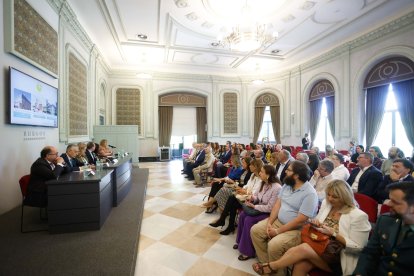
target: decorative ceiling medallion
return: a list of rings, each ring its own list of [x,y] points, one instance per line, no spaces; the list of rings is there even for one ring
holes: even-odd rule
[[[189,6],[188,0],[175,0],[175,3],[178,8],[185,8]]]
[[[195,12],[191,12],[193,13],[190,13],[186,15],[187,19],[191,20],[189,21],[194,21],[198,19],[199,18]]]

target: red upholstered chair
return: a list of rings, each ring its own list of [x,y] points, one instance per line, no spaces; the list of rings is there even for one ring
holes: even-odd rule
[[[379,214],[382,214],[390,212],[390,207],[388,205],[384,204],[382,204],[380,210]]]
[[[349,151],[347,150],[338,150],[339,153],[343,155],[348,155],[349,153]]]
[[[45,231],[49,230],[47,228],[32,230],[28,231],[24,231],[23,227],[24,223],[24,207],[25,205],[29,206],[31,205],[29,205],[25,203],[25,199],[27,195],[27,188],[29,184],[30,179],[30,175],[25,175],[20,178],[19,183],[22,195],[21,217],[21,231],[22,233],[35,232],[41,231]],[[46,207],[38,207],[39,208],[39,216],[41,220],[45,218],[42,217],[42,209],[46,209],[45,210],[47,216],[47,212]],[[37,206],[30,206],[33,207],[37,207]]]
[[[366,195],[358,193],[354,193],[354,197],[355,199],[358,203],[361,210],[365,212],[368,216],[369,221],[373,224],[376,223],[378,214],[378,204],[376,200]]]

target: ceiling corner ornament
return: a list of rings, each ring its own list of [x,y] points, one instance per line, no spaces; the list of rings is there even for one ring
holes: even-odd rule
[[[175,0],[175,3],[178,8],[185,8],[189,6],[188,0]]]
[[[188,14],[187,13],[186,18],[191,21],[196,21],[198,18],[197,14],[194,12]]]

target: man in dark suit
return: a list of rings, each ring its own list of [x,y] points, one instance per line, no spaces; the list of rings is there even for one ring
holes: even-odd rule
[[[90,164],[96,165],[97,157],[94,151],[95,151],[95,143],[93,142],[88,142],[87,144],[87,148],[85,152],[89,165]]]
[[[276,166],[276,176],[280,179],[282,183],[284,183],[283,181],[286,175],[286,169],[289,167],[290,163],[290,156],[291,158],[290,152],[285,149],[284,149],[278,152],[279,163]]]
[[[65,170],[68,172],[76,171],[80,171],[82,166],[85,164],[76,159],[77,154],[78,156],[79,150],[78,146],[73,144],[69,144],[66,149],[66,153],[65,153],[60,156],[64,159],[65,163]]]
[[[414,182],[406,181],[402,182],[398,182],[388,185],[390,201],[386,204],[390,206],[391,216],[387,215],[380,216],[376,224],[374,231],[371,236],[366,247],[364,248],[359,256],[358,262],[353,275],[412,275],[414,268],[413,255],[414,257]]]
[[[42,207],[47,206],[47,186],[45,183],[46,181],[56,179],[64,172],[63,158],[59,157],[56,148],[51,146],[46,146],[48,147],[43,148],[38,159],[32,164],[30,174],[30,178],[27,190],[27,194],[25,200],[25,204],[31,206]]]
[[[190,180],[194,180],[193,169],[199,166],[203,163],[205,158],[205,154],[204,145],[202,144],[200,144],[201,149],[200,150],[197,154],[196,158],[195,158],[194,162],[190,162],[186,164],[185,172],[187,175],[186,177]]]
[[[350,186],[354,192],[361,193],[374,198],[379,185],[383,179],[382,173],[377,168],[372,165],[374,157],[370,152],[364,152],[359,154],[357,158],[357,163],[358,167],[352,170],[351,174],[347,181]]]
[[[414,181],[414,177],[411,174],[413,170],[413,164],[409,160],[405,159],[395,159],[392,164],[390,174],[385,176],[383,180],[380,184],[376,192],[375,198],[379,203],[383,203],[384,200],[388,199],[388,193],[387,186],[394,182],[409,181]]]

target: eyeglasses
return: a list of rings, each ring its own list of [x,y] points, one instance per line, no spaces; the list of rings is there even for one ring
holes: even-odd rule
[[[56,155],[57,157],[58,153],[58,152],[54,153],[49,153],[46,155]]]

